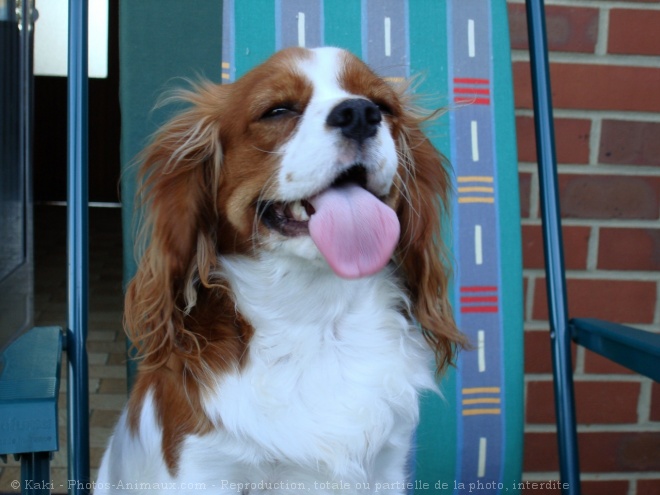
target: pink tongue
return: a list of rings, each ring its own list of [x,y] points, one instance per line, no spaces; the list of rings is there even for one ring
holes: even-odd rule
[[[399,237],[400,226],[395,212],[363,188],[353,184],[348,184],[343,186],[331,188],[309,200],[315,210],[309,221],[309,230],[312,239],[336,274],[342,277],[350,279],[371,275],[382,269],[389,262]]]

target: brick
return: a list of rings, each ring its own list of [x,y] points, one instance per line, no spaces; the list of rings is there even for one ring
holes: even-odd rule
[[[529,173],[519,172],[519,190],[520,198],[521,218],[530,218],[531,191],[532,175],[533,174]]]
[[[625,480],[602,480],[594,481],[590,480],[586,481],[584,479],[581,483],[581,495],[628,495],[629,486],[629,482]],[[544,482],[523,482],[521,493],[524,495],[561,495],[561,490],[558,486],[558,480],[554,479],[549,479]],[[549,488],[544,487],[549,484]],[[512,493],[520,493],[516,491]]]
[[[657,454],[660,450],[660,432],[583,432],[578,434],[581,472],[635,472],[656,471],[660,470],[660,458]],[[545,472],[558,470],[558,460],[556,434],[550,433],[529,432],[524,435],[524,472]]]
[[[660,491],[660,478],[656,479],[641,479],[637,481],[637,495],[657,495]]]
[[[610,495],[628,495],[629,491],[629,482],[625,480],[602,480],[594,481],[590,480],[581,482],[581,491],[582,495],[601,495],[605,494]]]
[[[553,382],[545,381],[531,381],[527,383],[526,391],[525,410],[525,424],[556,424],[555,401],[555,396],[553,388]]]
[[[630,375],[635,373],[634,372],[592,351],[585,349],[585,358],[584,369],[585,373],[594,374],[626,374]]]
[[[121,365],[125,366],[128,360],[127,356],[125,352],[121,353],[113,353],[109,354],[108,359],[106,364],[111,365]]]
[[[5,466],[4,460],[2,465],[0,464],[0,481],[0,487],[2,487],[3,491],[8,493],[12,482],[23,479],[22,476],[20,464],[12,466]],[[12,459],[8,462],[17,462],[13,460],[13,456],[8,456],[9,459]],[[19,492],[16,490],[11,490],[15,493]]]
[[[567,269],[586,269],[588,246],[591,229],[589,227],[567,226],[562,226],[562,234],[564,247],[565,265]],[[523,252],[523,264],[524,268],[545,268],[542,228],[540,225],[522,225]]]
[[[656,282],[640,281],[580,279],[567,279],[567,285],[569,316],[585,318],[589,317],[602,319],[620,323],[652,323],[654,318],[656,299],[657,286]],[[548,313],[545,282],[541,279],[537,279],[537,285],[535,289],[533,316],[534,320],[548,320]]]
[[[660,18],[660,11],[637,9],[620,9],[616,8],[610,11],[608,39],[608,52],[614,54],[643,55],[660,55]]]
[[[651,112],[660,112],[660,92],[652,90],[660,86],[660,68],[568,63],[550,63],[552,86],[553,107],[563,109],[600,110],[609,110]],[[516,108],[524,108],[529,109],[533,108],[529,62],[519,62],[513,63]]]
[[[520,116],[516,116],[516,130],[517,146],[518,160],[521,162],[537,162],[536,147],[536,142],[534,124],[534,120],[532,117]]]
[[[640,382],[595,382],[575,381],[574,386],[575,405],[578,424],[628,424],[637,422],[637,407],[640,390]],[[532,381],[527,384],[526,415],[527,422],[533,424],[552,424],[556,422],[555,416],[553,383],[549,381]]]
[[[656,382],[653,382],[652,385],[651,399],[650,414],[650,421],[660,422],[660,383]]]
[[[584,470],[593,472],[614,471],[660,471],[660,456],[657,455],[660,450],[660,432],[610,432],[608,433],[586,433],[578,436],[582,446],[580,460]],[[595,456],[588,453],[599,452],[603,455]]]
[[[91,412],[90,421],[90,427],[97,427],[114,428],[119,420],[121,413],[120,409],[116,411],[108,410],[95,410]]]
[[[590,53],[594,53],[598,32],[598,21],[599,13],[597,8],[570,7],[549,5],[545,7],[548,48],[552,51],[556,51]],[[513,49],[528,49],[526,10],[524,4],[508,4],[511,45]]]
[[[554,120],[554,129],[558,163],[575,164],[589,164],[589,145],[591,126],[591,121],[587,119],[580,119],[560,118]],[[516,128],[518,143],[518,159],[523,162],[537,162],[534,126],[534,121],[532,117],[521,116],[516,118]]]
[[[599,240],[598,259],[597,265],[599,269],[610,270],[625,270],[656,271],[660,270],[660,229],[622,228],[600,228]]]
[[[550,338],[547,331],[526,331],[524,334],[524,369],[526,374],[531,373],[552,373],[552,367]]]
[[[127,384],[125,378],[102,378],[99,389],[99,393],[127,393]]]
[[[607,119],[602,121],[601,138],[599,149],[599,162],[606,164],[617,164],[651,166],[660,166],[660,123],[652,122],[613,120]]]
[[[549,331],[526,331],[524,334],[524,361],[525,373],[530,374],[543,374],[552,373],[552,361],[551,344]],[[572,343],[571,346],[572,361],[573,369],[575,369],[577,346]]]
[[[600,175],[560,174],[559,183],[562,217],[567,218],[598,219],[637,219],[654,220],[659,218],[660,177],[644,176]]]
[[[513,493],[524,495],[561,495],[560,481],[556,479],[548,479],[543,481],[526,481],[520,482],[514,487]]]
[[[557,437],[555,433],[538,433],[526,432],[524,435],[523,449],[524,453],[523,464],[523,472],[539,472],[558,471],[558,466]]]

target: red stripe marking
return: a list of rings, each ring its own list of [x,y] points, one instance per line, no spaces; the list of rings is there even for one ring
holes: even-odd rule
[[[498,313],[498,306],[475,306],[471,307],[461,307],[461,313]]]
[[[463,84],[489,84],[489,79],[477,78],[454,78],[454,83]]]
[[[497,303],[498,301],[498,297],[496,296],[482,296],[480,297],[461,297],[460,300],[461,303],[469,303],[488,302],[492,302]]]
[[[491,91],[487,88],[474,88],[458,87],[453,89],[455,93],[468,94],[476,94],[489,95]]]
[[[460,288],[460,292],[497,292],[498,289],[497,286],[465,286]]]
[[[467,103],[481,105],[489,105],[490,103],[490,99],[488,98],[473,98],[459,97],[455,97],[454,99],[455,103]]]

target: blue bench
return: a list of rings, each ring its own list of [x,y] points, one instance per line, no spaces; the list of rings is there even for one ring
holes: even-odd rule
[[[11,343],[0,356],[0,455],[5,462],[9,454],[21,461],[21,491],[25,494],[35,494],[50,493],[50,460],[53,453],[59,449],[58,428],[58,404],[63,336],[61,327],[34,327]]]

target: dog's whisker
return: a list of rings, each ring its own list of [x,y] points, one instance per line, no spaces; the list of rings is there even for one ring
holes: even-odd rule
[[[283,156],[283,151],[279,150],[268,150],[252,145],[252,149],[256,150],[263,153],[279,156]]]
[[[257,206],[255,212],[253,222],[253,230],[251,240],[253,250],[256,252],[258,248],[258,243],[260,242],[259,233],[259,228],[263,221],[263,216],[265,213],[266,208],[264,206],[270,201],[274,200],[265,198],[272,198],[276,194],[277,178],[277,172],[273,172],[268,178],[263,186],[260,190],[259,195],[256,202]]]

